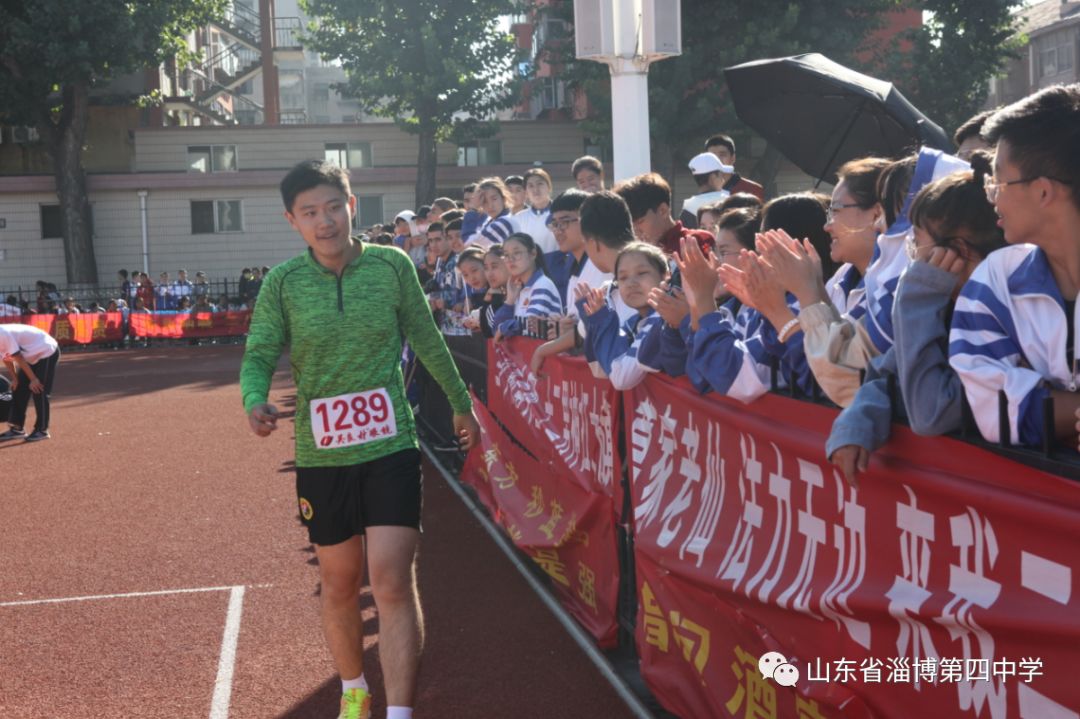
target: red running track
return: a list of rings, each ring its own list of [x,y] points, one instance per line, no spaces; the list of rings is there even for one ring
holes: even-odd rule
[[[286,422],[273,437],[261,441],[248,431],[237,385],[241,346],[204,346],[65,355],[59,367],[53,399],[53,439],[36,444],[0,443],[0,478],[5,516],[0,534],[0,718],[135,717],[335,718],[340,686],[318,627],[318,568],[296,513],[292,466],[292,425]],[[630,718],[628,710],[430,465],[425,474],[425,527],[418,573],[428,632],[415,719],[526,719],[545,717]],[[383,713],[375,611],[366,593],[366,673],[375,689],[377,718]],[[284,407],[292,386],[283,362],[272,399]]]

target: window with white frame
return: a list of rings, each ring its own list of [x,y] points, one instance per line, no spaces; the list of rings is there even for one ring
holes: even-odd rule
[[[555,109],[565,106],[565,99],[564,82],[552,77],[543,77],[538,80],[538,89],[542,109]]]
[[[346,169],[356,169],[372,167],[372,150],[370,142],[353,142],[349,143],[325,143],[325,160]]]
[[[191,234],[206,234],[243,232],[243,225],[242,200],[192,200],[190,204],[191,212]]]
[[[238,170],[237,153],[237,145],[205,145],[187,147],[188,170],[192,172],[234,172]]]
[[[501,149],[501,140],[479,140],[458,146],[458,166],[474,166],[502,164]]]
[[[1038,66],[1037,71],[1040,78],[1053,77],[1071,71],[1074,66],[1074,31],[1064,30],[1048,34],[1048,35],[1038,40]]]

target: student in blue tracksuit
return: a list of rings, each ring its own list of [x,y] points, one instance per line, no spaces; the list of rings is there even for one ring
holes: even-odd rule
[[[738,388],[745,382],[738,395],[725,391],[747,402],[766,390],[751,381],[754,376],[771,379],[771,366],[777,364],[779,386],[794,386],[807,395],[813,392],[813,374],[807,361],[799,319],[800,306],[796,297],[786,289],[779,275],[758,253],[766,253],[771,238],[792,233],[805,238],[805,242],[819,254],[825,254],[830,237],[823,231],[826,221],[827,203],[824,196],[811,193],[796,193],[771,200],[763,209],[762,222],[763,235],[757,238],[757,252],[743,251],[739,267],[731,265],[718,268],[720,277],[743,303],[754,308],[756,314],[749,318],[745,343],[750,351],[742,365],[737,365],[722,349],[731,342],[727,326],[712,320],[706,326],[707,332],[694,340],[709,342],[691,353],[691,362],[696,361],[701,371],[710,371],[721,387],[728,385]],[[751,372],[749,360],[753,360],[755,372]]]
[[[907,246],[910,264],[899,279],[894,298],[892,325],[895,341],[885,353],[873,359],[867,367],[866,378],[851,403],[835,420],[826,445],[826,455],[852,483],[857,473],[866,470],[871,453],[889,439],[893,416],[906,416],[913,431],[921,435],[940,435],[961,428],[963,390],[959,376],[949,365],[948,348],[949,325],[957,294],[981,261],[1006,244],[993,209],[985,197],[984,181],[992,169],[989,154],[978,152],[971,157],[972,170],[954,173],[923,188],[910,206],[910,217],[913,227],[913,241]],[[889,382],[894,382],[900,396],[890,397]]]
[[[543,254],[530,236],[524,233],[513,233],[503,242],[507,266],[510,276],[505,304],[495,314],[497,331],[494,340],[525,334],[529,318],[544,319],[561,315],[564,310],[555,284],[545,275]]]
[[[614,274],[620,297],[627,306],[636,310],[636,315],[622,323],[617,313],[607,302],[603,290],[582,288],[577,299],[587,330],[585,344],[617,390],[628,390],[639,384],[650,370],[638,362],[637,355],[643,338],[658,328],[663,320],[648,303],[649,292],[659,287],[670,276],[667,257],[655,246],[635,241],[620,251],[615,262]]]
[[[1076,347],[1078,334],[1075,307],[1080,290],[1080,85],[1048,87],[998,111],[985,123],[983,137],[996,145],[993,177],[986,182],[987,197],[993,203],[1009,247],[992,254],[978,267],[962,289],[954,311],[949,347],[950,363],[960,377],[980,431],[988,441],[1002,439],[998,418],[998,392],[1004,392],[1010,442],[1035,446],[1048,434],[1076,446],[1075,419],[1080,402]],[[1043,399],[1049,397],[1054,401],[1053,426],[1044,426]]]
[[[695,366],[687,366],[687,344],[692,334],[689,304],[680,288],[656,288],[650,292],[649,303],[663,319],[663,323],[643,338],[637,358],[647,371],[662,371],[673,378],[689,373],[689,379],[700,392],[706,391],[708,387]],[[753,249],[756,235],[760,229],[761,222],[760,207],[731,209],[723,213],[715,224],[716,239],[713,253],[719,263],[724,264],[735,261],[743,249]],[[715,301],[714,309],[722,309],[730,313],[733,323],[741,316],[737,326],[746,327],[749,314],[753,309],[744,306],[734,298],[717,276],[712,294]],[[707,280],[713,283],[713,276],[707,276]]]
[[[487,217],[483,225],[465,242],[466,246],[478,246],[485,249],[493,245],[501,244],[519,229],[511,213],[512,199],[509,190],[500,178],[492,177],[481,180],[478,184],[476,192],[480,198],[481,208]]]

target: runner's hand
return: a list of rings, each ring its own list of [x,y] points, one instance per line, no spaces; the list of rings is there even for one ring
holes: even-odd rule
[[[277,427],[278,411],[276,407],[270,404],[264,403],[253,407],[249,415],[249,423],[252,430],[255,434],[261,437],[269,436]]]
[[[480,433],[479,425],[474,413],[470,411],[468,414],[455,414],[453,417],[453,423],[455,434],[458,440],[461,450],[467,452],[478,442]]]
[[[44,390],[44,386],[37,378],[30,380],[29,387],[34,394],[41,394]]]

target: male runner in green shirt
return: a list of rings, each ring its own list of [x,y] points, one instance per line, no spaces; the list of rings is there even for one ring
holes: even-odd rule
[[[345,171],[329,163],[312,161],[295,166],[280,183],[287,219],[308,245],[310,250],[272,269],[263,281],[251,324],[240,377],[243,400],[252,430],[265,438],[276,428],[278,410],[266,401],[279,356],[288,349],[297,394],[296,429],[297,494],[300,512],[319,560],[323,631],[343,683],[340,719],[368,719],[371,698],[362,671],[363,628],[358,601],[363,574],[365,535],[369,574],[380,623],[380,654],[387,693],[388,719],[410,719],[423,636],[423,620],[414,576],[421,507],[420,459],[413,414],[406,396],[400,361],[405,340],[448,395],[454,413],[453,424],[463,450],[469,450],[480,434],[469,396],[434,321],[410,258],[395,247],[360,243],[349,235],[356,203]]]

